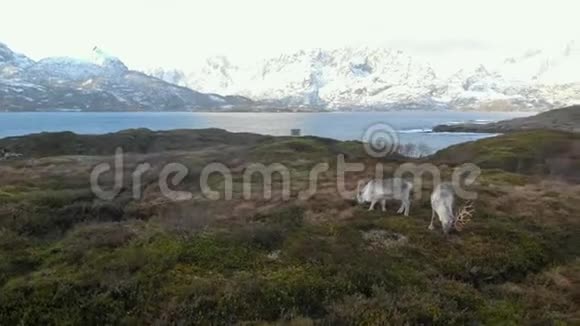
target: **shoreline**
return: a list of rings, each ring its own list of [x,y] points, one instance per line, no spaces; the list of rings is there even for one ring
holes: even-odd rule
[[[535,115],[543,111],[525,110],[479,110],[457,109],[434,109],[420,108],[416,109],[404,108],[399,109],[311,109],[291,109],[237,110],[231,110],[227,109],[223,110],[218,109],[212,110],[166,110],[162,111],[144,110],[98,110],[64,109],[42,110],[0,110],[0,114],[7,113],[221,113],[225,114],[232,113],[382,113],[405,112],[423,112],[470,113],[523,114]]]
[[[466,121],[482,119],[497,120],[512,118],[514,114],[478,112],[439,112],[417,111],[369,112],[349,112],[339,111],[322,114],[311,113],[307,114],[297,113],[276,114],[270,113],[257,114],[251,113],[239,113],[226,114],[194,112],[187,113],[135,112],[128,113],[114,112],[105,112],[76,114],[81,112],[34,112],[0,115],[0,138],[22,136],[44,132],[62,132],[69,131],[79,134],[99,135],[118,132],[123,130],[145,128],[157,131],[168,131],[178,129],[198,129],[217,128],[235,132],[243,132],[274,136],[290,136],[293,129],[301,129],[300,134],[333,139],[343,141],[360,140],[367,129],[374,125],[389,124],[397,133],[397,141],[403,144],[425,144],[434,150],[438,150],[454,144],[491,136],[494,133],[456,133],[434,132],[433,127],[438,124],[456,121]]]

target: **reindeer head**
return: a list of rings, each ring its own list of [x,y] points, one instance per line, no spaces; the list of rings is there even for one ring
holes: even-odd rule
[[[454,226],[457,231],[462,231],[466,224],[468,224],[471,220],[474,210],[473,203],[470,201],[463,206],[457,214],[454,222]]]

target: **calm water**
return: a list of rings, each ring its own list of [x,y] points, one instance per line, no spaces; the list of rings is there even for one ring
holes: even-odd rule
[[[398,111],[396,112],[371,112],[359,113],[349,112],[327,113],[175,113],[130,113],[126,112],[116,113],[43,112],[19,113],[0,113],[0,137],[30,134],[45,131],[71,131],[83,134],[100,134],[132,128],[148,128],[154,130],[164,130],[184,128],[194,129],[215,127],[235,132],[248,132],[273,135],[289,135],[292,128],[301,129],[303,135],[312,135],[343,140],[359,140],[367,127],[373,124],[382,122],[389,124],[398,130],[401,143],[424,143],[434,150],[458,143],[485,137],[485,135],[466,133],[430,133],[430,129],[436,125],[469,121],[487,122],[528,115],[529,113],[452,112],[414,111]]]

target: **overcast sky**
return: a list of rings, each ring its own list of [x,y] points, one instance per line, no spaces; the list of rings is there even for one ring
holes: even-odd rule
[[[577,0],[436,0],[414,1],[358,0],[354,1],[294,0],[283,1],[269,0],[108,0],[89,1],[82,0],[0,0],[0,41],[35,59],[50,56],[88,57],[93,46],[97,45],[106,51],[120,57],[132,68],[158,66],[186,68],[210,55],[223,54],[242,61],[273,55],[302,48],[368,45],[385,45],[425,57],[452,58],[459,56],[464,60],[487,61],[496,56],[515,54],[526,49],[559,45],[580,36],[580,29],[576,23],[580,6]]]

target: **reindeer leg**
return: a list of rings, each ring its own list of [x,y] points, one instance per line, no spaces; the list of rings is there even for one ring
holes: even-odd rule
[[[401,201],[401,205],[397,212],[399,214],[403,213],[405,208],[405,206],[404,201]]]
[[[373,210],[376,203],[377,202],[373,200],[373,202],[372,200],[369,208],[369,211],[372,211]]]
[[[409,216],[410,206],[410,202],[409,200],[405,200],[404,205],[405,203],[405,210],[404,214],[405,216]]]
[[[434,230],[435,226],[434,228],[434,222],[435,216],[436,214],[434,209],[432,209],[432,215],[430,224],[428,228],[430,230]]]

